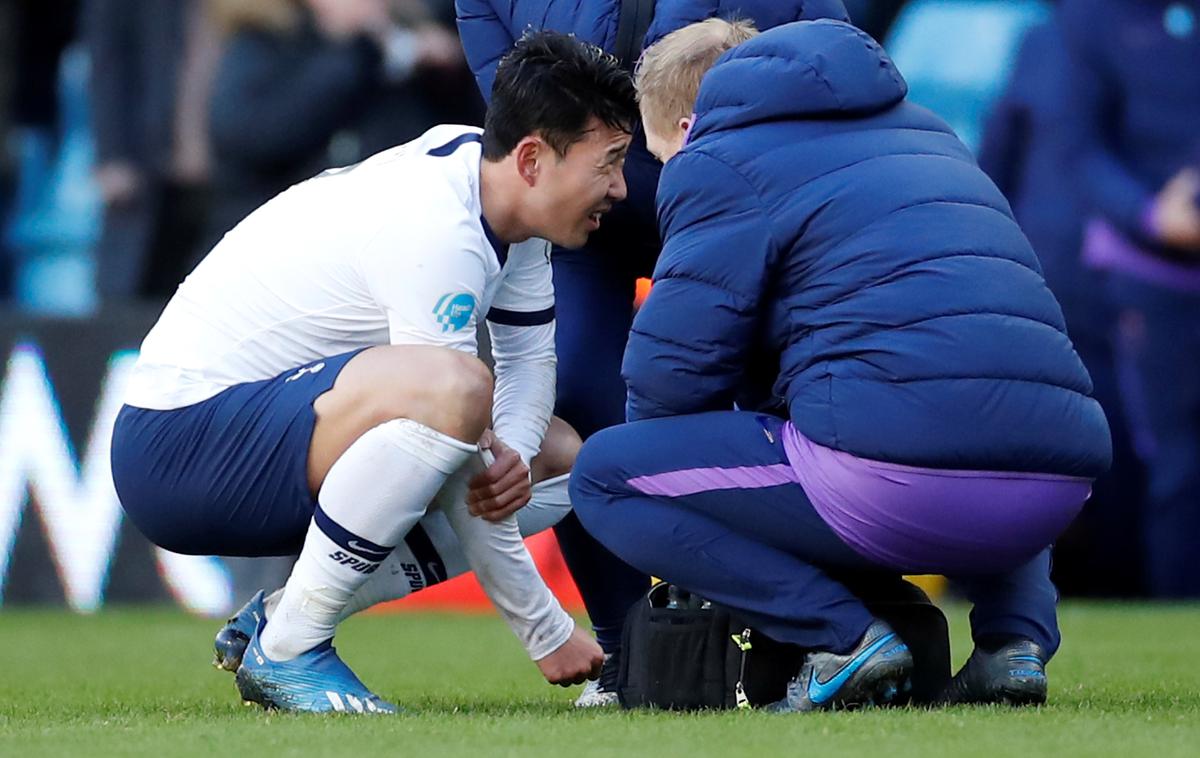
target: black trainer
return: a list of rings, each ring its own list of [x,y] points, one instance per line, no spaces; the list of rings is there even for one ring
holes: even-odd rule
[[[942,700],[948,704],[981,704],[1002,703],[1016,706],[1045,704],[1047,697],[1047,680],[1045,672],[1046,655],[1041,647],[1028,639],[1016,639],[989,650],[977,646],[967,662],[946,688]]]

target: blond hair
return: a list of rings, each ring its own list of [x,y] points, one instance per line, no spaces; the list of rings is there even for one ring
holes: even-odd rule
[[[679,29],[666,36],[645,51],[635,71],[635,83],[643,119],[657,131],[668,133],[674,129],[680,119],[688,117],[692,113],[702,78],[723,53],[758,34],[758,30],[750,21],[711,18]]]

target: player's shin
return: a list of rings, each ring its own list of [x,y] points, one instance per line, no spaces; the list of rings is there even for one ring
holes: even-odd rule
[[[264,654],[275,661],[288,660],[331,638],[347,604],[426,511],[429,503],[448,478],[477,448],[410,420],[398,419],[376,426],[356,440],[330,469],[318,497],[318,504],[300,555],[274,612],[269,614],[261,639]]]

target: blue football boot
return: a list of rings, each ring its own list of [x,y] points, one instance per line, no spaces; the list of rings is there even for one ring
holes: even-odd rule
[[[966,664],[955,676],[943,694],[943,701],[948,704],[1006,704],[1015,706],[1038,705],[1045,704],[1047,697],[1047,680],[1045,672],[1046,656],[1041,646],[1027,639],[1015,638],[999,645],[983,648],[977,645]]]
[[[246,647],[260,620],[265,619],[264,591],[260,590],[232,617],[228,619],[216,636],[214,642],[214,657],[213,664],[216,668],[235,673],[241,663]]]
[[[294,712],[319,713],[340,712],[378,714],[396,714],[399,708],[383,700],[369,690],[337,655],[329,640],[289,661],[278,662],[268,659],[263,652],[259,640],[266,623],[260,623],[251,638],[236,676],[238,690],[245,701],[260,704],[263,708]]]
[[[841,655],[825,651],[815,651],[807,654],[798,674],[789,684],[783,699],[766,707],[772,712],[799,712],[857,707],[871,705],[888,705],[905,697],[910,690],[913,661],[909,648],[885,622],[877,620],[872,624],[854,649]]]

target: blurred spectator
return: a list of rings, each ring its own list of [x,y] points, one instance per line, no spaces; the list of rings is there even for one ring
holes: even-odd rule
[[[1051,10],[1045,0],[913,0],[906,3],[888,33],[886,48],[909,85],[909,100],[932,110],[949,123],[961,139],[973,150],[978,149],[983,120],[1007,78],[1020,40],[1027,29],[1045,20]]]
[[[1076,178],[1067,169],[1071,144],[1061,125],[1070,118],[1068,60],[1059,24],[1053,20],[1030,30],[1022,41],[1006,90],[996,104],[984,130],[978,161],[1009,199],[1016,217],[1040,258],[1047,284],[1060,301],[1075,348],[1087,367],[1095,386],[1094,396],[1105,407],[1114,439],[1114,466],[1096,482],[1091,500],[1078,520],[1056,546],[1055,583],[1067,594],[1135,595],[1140,592],[1141,545],[1129,543],[1128,535],[1140,513],[1140,474],[1121,415],[1112,340],[1115,312],[1105,296],[1102,274],[1084,267],[1081,257],[1083,214]],[[1109,560],[1115,554],[1124,555],[1125,561]]]
[[[878,40],[884,39],[891,25],[907,0],[843,0],[852,22]]]
[[[450,2],[435,5],[424,0],[216,0],[219,20],[229,35],[215,84],[211,113],[217,195],[209,242],[213,242],[255,208],[284,189],[330,166],[352,164],[383,148],[409,141],[440,120],[479,119],[481,114],[463,106],[477,101],[456,36],[446,22],[453,19]]]
[[[1062,22],[1070,58],[1070,114],[1063,124],[1071,130],[1077,180],[1090,215],[1084,246],[1085,261],[1110,272],[1110,293],[1120,310],[1119,325],[1122,387],[1138,449],[1147,464],[1148,488],[1144,530],[1148,589],[1159,597],[1200,597],[1200,569],[1193,554],[1200,537],[1200,203],[1200,5],[1194,0],[1062,0]]]
[[[3,239],[6,250],[5,267],[11,271],[12,288],[19,306],[29,311],[58,314],[87,312],[93,305],[91,247],[95,234],[97,216],[90,188],[91,141],[86,125],[86,55],[72,47],[76,32],[79,3],[74,0],[49,0],[40,3],[24,2],[8,6],[5,30],[12,44],[5,47],[12,68],[10,121],[4,145],[12,183],[0,191],[4,212]]]
[[[54,132],[59,122],[58,80],[61,60],[65,51],[76,37],[79,6],[78,0],[46,0],[38,3],[19,2],[4,11],[13,25],[4,32],[13,46],[12,110],[10,115],[12,128]]]
[[[12,130],[13,92],[16,76],[16,27],[17,9],[12,3],[0,3],[0,302],[11,299],[11,273],[14,253],[9,248],[4,230],[9,213],[16,182],[16,165],[15,134]]]
[[[209,162],[205,115],[210,82],[219,51],[217,37],[208,18],[203,0],[89,0],[86,34],[92,58],[92,109],[97,152],[96,180],[105,209],[104,225],[97,251],[97,286],[102,300],[169,296],[186,272],[200,238],[207,209]]]

